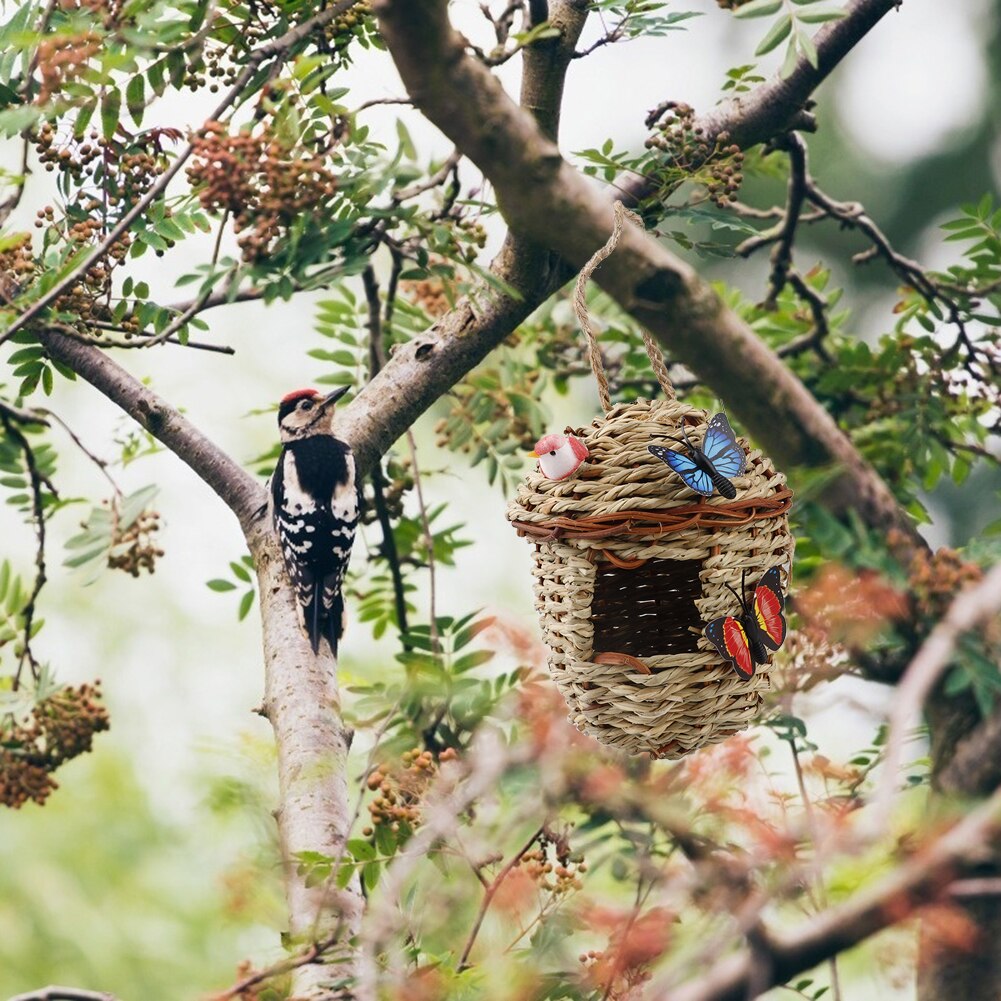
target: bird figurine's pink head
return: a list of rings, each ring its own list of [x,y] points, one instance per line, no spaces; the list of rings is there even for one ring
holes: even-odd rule
[[[537,442],[533,451],[528,455],[539,460],[539,468],[543,475],[552,480],[563,480],[574,474],[589,456],[588,450],[578,438],[571,434],[561,434],[553,433],[544,436]]]

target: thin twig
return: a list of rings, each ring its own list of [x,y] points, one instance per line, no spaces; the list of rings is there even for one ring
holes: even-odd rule
[[[236,983],[226,990],[211,996],[211,1001],[230,1001],[241,996],[251,988],[275,977],[307,965],[320,962],[324,956],[337,942],[337,932],[311,944],[301,955],[282,960],[262,970],[254,972]]]
[[[827,301],[821,294],[811,287],[797,270],[790,268],[786,276],[788,282],[800,298],[806,302],[811,312],[814,328],[805,336],[784,346],[777,351],[780,357],[787,357],[800,351],[803,346],[810,346],[824,362],[833,361],[824,342],[830,331],[827,316]]]
[[[205,303],[211,295],[211,288],[206,288],[201,295],[195,298],[185,311],[176,316],[160,333],[141,341],[143,347],[150,347],[158,345],[175,337],[184,326],[199,312],[203,309]],[[237,270],[235,266],[230,272],[227,284],[236,276]],[[216,247],[218,251],[219,245],[217,241]]]
[[[31,411],[19,408],[0,400],[0,416],[5,415],[15,422],[22,424],[37,424],[43,426],[48,426],[48,421],[42,416],[40,411],[31,410]]]
[[[234,292],[228,289],[213,291],[203,303],[201,309],[204,311],[238,302],[257,301],[263,298],[264,290],[254,287]],[[163,307],[174,313],[185,312],[198,297],[173,303]],[[302,288],[296,288],[292,291],[302,291]]]
[[[437,170],[426,179],[394,192],[393,203],[399,203],[415,197],[424,192],[441,185],[449,176],[461,160],[461,153],[457,150],[453,150]]]
[[[123,496],[121,489],[108,470],[109,463],[96,455],[87,448],[78,436],[66,422],[57,413],[44,408],[41,412],[54,420],[60,425],[80,451],[94,464],[108,481],[114,491],[116,496],[120,498]]]
[[[468,967],[468,958],[478,935],[486,914],[500,886],[544,832],[547,824],[543,823],[536,829],[528,840],[512,857],[500,871],[486,889],[476,916],[462,952],[460,956],[457,969],[461,972]]]
[[[14,440],[22,452],[31,487],[32,503],[32,517],[35,523],[37,540],[35,563],[36,568],[34,585],[21,612],[24,618],[22,650],[12,684],[14,691],[18,689],[24,664],[28,664],[34,679],[39,679],[38,665],[31,651],[31,641],[36,602],[47,580],[45,555],[46,535],[46,524],[44,506],[43,487],[47,488],[54,497],[58,497],[57,491],[49,479],[39,470],[33,448],[23,433],[6,413],[0,412],[0,421],[7,435]]]
[[[23,140],[23,145],[20,172],[14,183],[14,191],[0,206],[0,225],[3,225],[20,203],[25,189],[29,173],[28,161],[31,144],[27,134]]]
[[[404,650],[411,650],[408,634],[407,606],[403,576],[394,532],[385,498],[386,482],[380,459],[373,464],[370,476],[373,489],[373,501],[383,538],[381,549],[389,566],[393,587],[397,627],[401,635]],[[386,362],[382,339],[381,305],[379,297],[379,290],[372,266],[368,264],[362,275],[368,307],[368,324],[370,339],[370,379],[376,376]]]
[[[408,429],[406,433],[410,454],[426,550],[429,575],[430,635],[433,654],[440,655],[441,647],[436,618],[436,578],[434,552],[434,542],[423,494],[415,440],[412,431]]]
[[[792,263],[792,252],[795,235],[806,191],[806,149],[804,141],[797,133],[793,132],[776,141],[776,148],[783,149],[788,153],[790,166],[786,207],[779,237],[771,256],[772,269],[769,281],[769,288],[763,304],[766,309],[773,310],[777,308],[777,298],[785,286]]]
[[[378,98],[365,101],[353,110],[354,115],[362,111],[372,107],[386,105],[412,105],[413,101],[408,97],[402,98]]]
[[[795,772],[801,800],[803,805],[814,853],[814,875],[816,887],[816,899],[814,905],[820,909],[825,909],[830,905],[824,884],[822,873],[817,863],[821,840],[820,831],[812,801],[807,790],[804,773],[800,759],[795,737],[787,741],[793,758]],[[831,990],[833,1001],[841,1001],[841,991],[837,957],[832,957],[828,960],[831,982]]]
[[[114,324],[96,320],[89,320],[88,324],[93,328],[126,335],[128,339],[123,341],[114,341],[102,338],[87,339],[85,335],[80,335],[84,342],[100,347],[106,347],[124,349],[138,349],[146,346],[143,339],[154,335],[141,331],[126,330]],[[205,342],[189,340],[183,341],[176,337],[172,336],[166,339],[165,343],[182,346],[189,349],[231,355],[237,353],[233,347],[226,345],[216,345]]]

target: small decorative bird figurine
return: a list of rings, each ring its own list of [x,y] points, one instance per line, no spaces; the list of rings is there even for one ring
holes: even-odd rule
[[[547,478],[556,481],[562,480],[572,476],[589,456],[588,450],[578,438],[571,434],[552,433],[544,436],[536,444],[530,456],[538,459],[540,471]]]

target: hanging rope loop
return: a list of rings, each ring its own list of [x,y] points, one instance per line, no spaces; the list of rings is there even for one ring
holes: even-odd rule
[[[615,202],[613,231],[606,243],[592,255],[579,274],[575,287],[573,299],[573,310],[586,337],[588,352],[588,359],[597,383],[600,403],[605,413],[610,412],[611,404],[608,383],[595,331],[591,325],[586,303],[586,286],[596,268],[613,253],[619,243],[623,231],[624,221],[627,217],[642,228],[642,220],[620,202]],[[649,333],[644,328],[641,335],[654,372],[667,400],[676,400],[676,395],[662,353]]]

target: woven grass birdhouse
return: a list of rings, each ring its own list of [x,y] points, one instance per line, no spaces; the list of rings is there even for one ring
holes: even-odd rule
[[[707,498],[694,492],[667,464],[648,452],[648,444],[662,443],[665,436],[702,441],[710,415],[676,399],[658,349],[646,335],[647,349],[667,399],[610,405],[597,350],[590,352],[605,412],[587,428],[566,429],[580,437],[590,456],[572,479],[552,480],[535,470],[526,477],[508,508],[509,521],[532,544],[535,602],[549,656],[549,670],[569,708],[572,724],[600,741],[629,751],[673,759],[744,729],[758,714],[762,693],[769,688],[769,663],[759,666],[752,678],[743,681],[702,632],[705,624],[720,616],[738,614],[737,600],[726,584],[740,593],[743,576],[751,587],[771,568],[778,567],[786,587],[794,544],[787,525],[792,491],[767,457],[736,439],[747,454],[745,473],[732,479],[737,495],[729,500],[717,492]],[[577,314],[593,342],[583,308]]]

